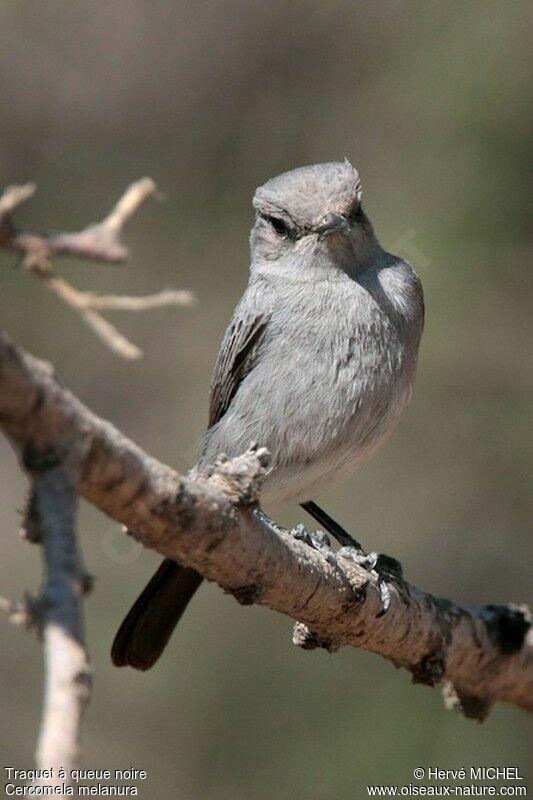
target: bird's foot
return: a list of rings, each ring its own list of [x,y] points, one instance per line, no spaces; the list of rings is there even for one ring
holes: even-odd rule
[[[379,559],[379,555],[374,552],[366,553],[361,547],[343,546],[336,553],[341,557],[348,558],[348,559],[364,569],[368,571],[374,571]]]
[[[294,537],[321,553],[327,562],[334,567],[338,567],[338,557],[346,558],[369,572],[373,572],[377,578],[377,586],[381,600],[381,608],[376,617],[382,617],[389,609],[391,600],[389,586],[391,580],[402,578],[402,566],[398,560],[386,554],[373,552],[367,553],[355,539],[313,503],[307,503],[303,507],[322,523],[342,546],[338,551],[332,549],[330,536],[322,530],[310,531],[301,523],[290,531]],[[278,532],[283,530],[259,508],[254,512],[261,520]]]
[[[377,587],[379,592],[381,603],[381,608],[376,617],[382,617],[388,610],[390,606],[391,600],[389,584],[391,580],[402,578],[403,572],[402,566],[398,560],[386,554],[373,552],[367,554],[359,548],[343,547],[338,551],[338,555],[347,558],[360,566],[370,572],[374,572],[377,577]]]
[[[331,551],[331,541],[329,536],[324,532],[319,530],[315,531],[309,531],[303,524],[299,524],[290,531],[293,536],[300,541],[302,541],[315,549],[323,552],[326,551]]]

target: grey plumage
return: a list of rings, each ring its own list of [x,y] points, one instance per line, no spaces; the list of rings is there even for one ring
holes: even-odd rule
[[[211,418],[199,466],[211,463],[221,451],[230,456],[241,454],[253,440],[269,448],[273,465],[262,489],[262,499],[272,505],[304,501],[346,476],[393,431],[409,398],[413,384],[423,320],[422,290],[413,267],[382,249],[360,205],[361,189],[358,174],[348,162],[310,166],[279,176],[258,190],[253,201],[258,213],[251,237],[252,260],[250,280],[221,346],[212,385],[212,405],[221,413]],[[320,236],[313,231],[330,212],[352,218],[351,227]],[[277,233],[267,216],[283,220],[289,227],[284,237]]]
[[[231,457],[245,451],[252,441],[270,449],[271,467],[262,488],[261,501],[273,505],[304,502],[347,477],[394,429],[411,395],[424,316],[422,287],[411,265],[382,249],[361,206],[361,185],[357,171],[346,161],[304,167],[275,177],[255,192],[256,221],[251,233],[251,265],[249,282],[221,344],[212,380],[209,425],[197,470],[214,461],[221,452]],[[143,667],[132,658],[122,657],[114,661]],[[143,608],[143,629],[146,634],[149,608]],[[132,639],[132,618],[128,619],[127,636]],[[137,636],[136,650],[144,649],[143,641]],[[121,655],[129,649],[121,641]]]

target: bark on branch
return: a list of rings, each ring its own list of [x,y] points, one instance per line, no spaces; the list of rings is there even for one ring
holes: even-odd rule
[[[79,461],[79,494],[126,527],[146,546],[192,567],[233,594],[243,604],[260,603],[297,620],[294,641],[307,649],[320,646],[332,651],[347,644],[379,654],[411,672],[414,681],[431,685],[443,683],[447,700],[469,716],[482,719],[496,700],[507,701],[533,711],[533,643],[528,609],[509,605],[468,609],[420,591],[400,578],[390,578],[390,611],[378,618],[380,600],[377,575],[362,568],[348,557],[314,549],[292,533],[271,526],[255,512],[258,491],[269,458],[264,450],[253,449],[235,460],[218,462],[207,474],[182,476],[149,456],[108,422],[97,417],[56,380],[50,367],[20,350],[4,334],[0,335],[0,424],[13,444],[24,466],[37,457],[54,463],[67,446]]]

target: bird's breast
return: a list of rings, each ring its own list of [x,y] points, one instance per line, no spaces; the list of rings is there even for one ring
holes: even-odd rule
[[[322,302],[298,317],[306,319],[306,325],[293,327],[286,339],[286,358],[280,357],[278,377],[285,389],[281,412],[281,437],[276,437],[276,466],[264,487],[265,497],[271,496],[276,503],[300,502],[349,476],[361,461],[373,453],[395,428],[410,397],[415,374],[417,345],[408,321],[391,312],[385,303],[380,304],[361,287],[356,287],[360,295],[323,296]]]

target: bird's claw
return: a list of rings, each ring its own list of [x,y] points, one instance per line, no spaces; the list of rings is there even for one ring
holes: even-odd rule
[[[377,587],[380,597],[381,607],[375,618],[383,617],[390,607],[391,601],[390,589],[388,584],[392,580],[402,578],[402,566],[398,560],[386,554],[374,552],[366,553],[360,545],[344,531],[344,540],[348,539],[352,543],[344,545],[337,551],[332,550],[330,537],[322,531],[309,531],[303,524],[299,524],[291,531],[295,538],[305,543],[322,554],[327,562],[334,567],[338,566],[338,558],[346,558],[377,577]]]
[[[385,575],[389,577],[400,579],[403,577],[403,569],[401,563],[395,558],[383,553],[377,554],[377,559],[375,567],[376,571],[381,575]]]
[[[385,579],[379,574],[378,579],[377,587],[380,595],[381,607],[379,611],[376,615],[376,619],[384,616],[387,612],[390,606],[391,599],[389,587]]]
[[[331,542],[329,536],[323,531],[308,531],[303,524],[298,524],[292,531],[295,538],[307,544],[317,550],[322,552],[326,551],[331,553]]]
[[[321,530],[312,531],[310,535],[313,543],[316,548],[320,550],[331,550],[331,541],[329,536],[325,532]]]
[[[375,618],[383,617],[390,607],[391,601],[390,589],[388,584],[391,579],[401,579],[403,572],[400,562],[396,559],[385,554],[380,554],[373,552],[367,554],[361,548],[343,547],[338,551],[337,555],[342,557],[347,558],[369,572],[373,572],[377,577],[377,588],[380,596],[381,604],[381,608]]]
[[[378,576],[378,588],[382,607],[375,618],[380,618],[386,613],[390,606],[391,600],[389,585],[389,580],[400,579],[403,577],[403,569],[401,563],[393,557],[386,554],[379,554],[376,562],[375,569]]]

